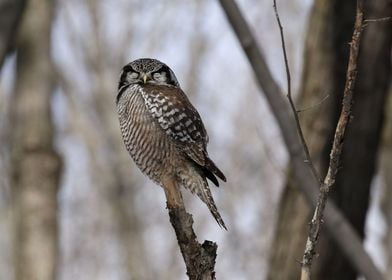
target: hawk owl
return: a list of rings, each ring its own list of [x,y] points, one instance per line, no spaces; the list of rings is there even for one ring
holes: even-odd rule
[[[224,222],[219,213],[216,206],[206,179],[207,178],[219,187],[217,177],[226,182],[224,175],[209,157],[207,151],[208,135],[199,114],[182,90],[173,72],[166,64],[154,59],[143,58],[134,61],[124,66],[121,73],[116,101],[122,135],[126,148],[140,170],[155,182],[165,188],[164,178],[170,178],[178,186],[182,186],[194,193],[206,204],[218,224],[226,229]]]

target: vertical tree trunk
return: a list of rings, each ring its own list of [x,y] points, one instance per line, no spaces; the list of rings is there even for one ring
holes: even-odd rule
[[[387,119],[386,124],[384,128],[384,133],[383,146],[381,156],[381,164],[380,162],[381,172],[384,184],[382,204],[382,208],[386,222],[387,228],[384,242],[385,246],[385,254],[387,259],[386,264],[386,268],[385,279],[390,280],[392,279],[392,171],[391,173],[392,167],[392,84],[391,84],[389,96],[389,101],[387,107]]]
[[[349,125],[338,178],[332,193],[332,197],[358,231],[362,237],[369,196],[370,183],[373,176],[381,131],[385,98],[387,93],[391,42],[391,28],[386,24],[375,23],[367,26],[363,37],[359,62],[359,69],[353,111],[353,120]],[[315,104],[328,94],[329,98],[319,106],[301,113],[301,120],[312,155],[323,178],[328,161],[334,130],[340,110],[345,78],[345,71],[347,66],[348,46],[353,27],[355,8],[355,1],[328,1],[316,0],[312,11],[304,54],[304,70],[300,96],[300,108]],[[298,279],[300,267],[299,261],[302,256],[309,217],[309,208],[302,196],[293,185],[293,181],[289,178],[281,202],[276,235],[273,245],[268,279]],[[325,231],[316,250],[320,255],[315,261],[313,275],[314,279],[355,279],[356,274]],[[366,18],[376,18],[391,15],[387,0],[371,1],[366,14]]]
[[[27,5],[25,14],[20,29],[18,43],[16,83],[11,105],[11,150],[12,186],[15,224],[14,245],[15,257],[16,279],[54,279],[56,270],[58,246],[57,207],[57,194],[61,170],[61,161],[53,146],[54,129],[51,114],[52,74],[50,51],[50,37],[53,5],[51,1],[30,0]]]

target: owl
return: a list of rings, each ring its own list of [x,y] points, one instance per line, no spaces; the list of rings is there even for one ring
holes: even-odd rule
[[[116,102],[122,135],[126,148],[136,164],[145,175],[165,189],[165,181],[170,180],[179,188],[182,186],[198,196],[208,207],[214,218],[221,227],[227,229],[223,220],[217,209],[208,184],[207,179],[219,186],[217,177],[226,182],[224,175],[209,157],[207,150],[208,136],[200,116],[181,88],[172,70],[165,64],[155,59],[143,58],[134,61],[124,66],[121,72]]]

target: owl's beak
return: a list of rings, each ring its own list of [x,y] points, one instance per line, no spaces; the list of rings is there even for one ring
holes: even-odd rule
[[[146,83],[148,79],[148,78],[147,74],[144,74],[143,77],[143,81],[145,85]]]

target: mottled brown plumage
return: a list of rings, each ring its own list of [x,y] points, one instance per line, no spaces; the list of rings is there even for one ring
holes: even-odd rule
[[[208,136],[199,114],[181,89],[172,70],[161,62],[153,59],[140,59],[130,63],[124,67],[120,77],[119,90],[117,97],[117,107],[123,139],[127,149],[141,171],[158,184],[165,188],[164,182],[168,177],[177,185],[181,185],[198,195],[201,200],[206,204],[219,225],[226,227],[217,209],[207,182],[206,177],[218,186],[218,181],[215,176],[226,182],[224,174],[220,171],[209,157],[207,151]]]

